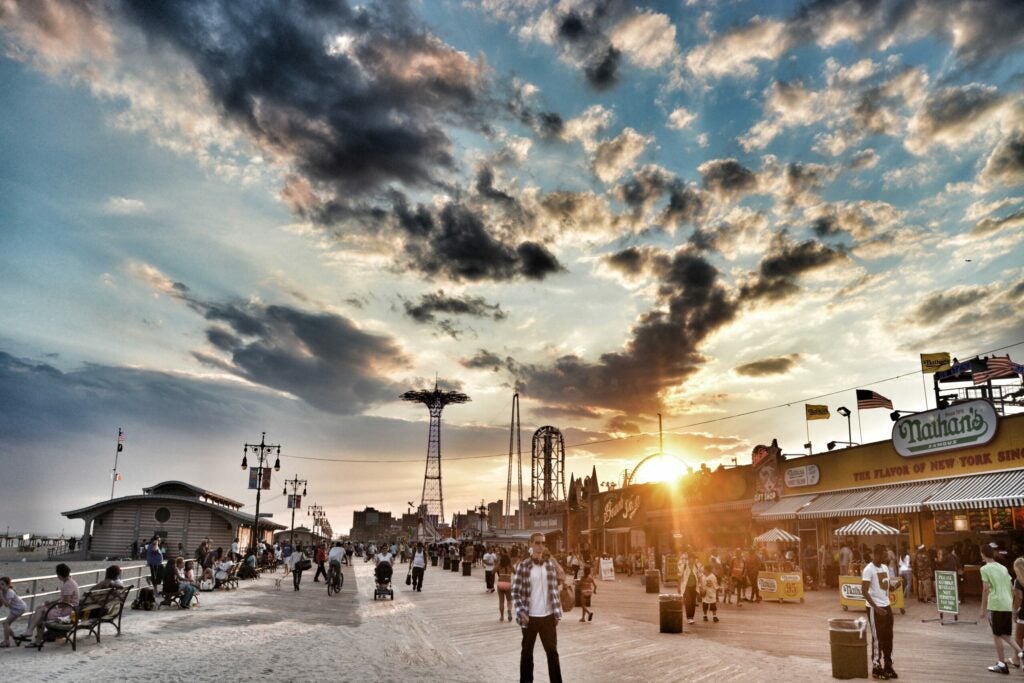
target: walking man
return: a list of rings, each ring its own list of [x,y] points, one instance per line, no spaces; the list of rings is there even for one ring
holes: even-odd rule
[[[889,569],[886,563],[886,548],[881,544],[876,544],[873,550],[872,561],[865,566],[862,575],[862,593],[867,605],[868,615],[872,636],[872,678],[884,680],[899,678],[892,667],[893,625],[893,614],[889,598]]]
[[[482,561],[485,572],[485,578],[486,590],[490,593],[494,592],[494,577],[497,558],[492,549],[487,549],[482,557]]]
[[[913,565],[913,569],[917,582],[917,596],[919,602],[927,602],[931,601],[932,591],[933,567],[932,559],[924,544],[920,544],[917,549],[917,553]]]
[[[547,659],[550,683],[562,683],[557,646],[557,625],[562,616],[558,584],[565,578],[562,569],[546,550],[543,533],[537,532],[531,535],[530,554],[517,566],[512,585],[512,597],[518,623],[523,632],[520,668],[520,683],[533,683],[533,655],[536,639],[539,634]]]
[[[1013,631],[1013,605],[1012,586],[1010,576],[1006,568],[995,560],[995,554],[991,544],[985,544],[980,549],[985,562],[980,571],[983,589],[980,618],[987,618],[990,624],[997,656],[996,665],[988,667],[989,672],[1004,674],[1009,674],[1009,669],[1004,652],[1004,642],[1009,645],[1014,667],[1020,668],[1022,661],[1020,652],[1012,637]]]
[[[412,551],[412,557],[410,561],[412,580],[412,587],[414,591],[422,592],[422,586],[425,569],[427,565],[427,553],[421,540]]]

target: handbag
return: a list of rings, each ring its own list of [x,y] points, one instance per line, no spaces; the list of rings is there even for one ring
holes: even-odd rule
[[[412,584],[411,575],[411,573],[407,573],[406,580],[405,578],[405,583],[407,586]]]
[[[312,569],[312,562],[309,558],[298,561],[295,565],[295,569],[298,571],[304,571]]]
[[[560,590],[560,601],[563,612],[573,611],[575,605],[575,598],[573,589],[570,586],[563,584]]]

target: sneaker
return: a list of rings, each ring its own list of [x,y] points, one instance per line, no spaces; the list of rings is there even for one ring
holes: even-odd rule
[[[689,619],[688,618],[687,623],[692,625],[692,624],[696,623],[694,621],[694,619]]]
[[[720,621],[718,617],[716,616],[713,617],[713,622],[716,623],[717,623]]]
[[[871,675],[872,678],[882,680],[888,680],[888,675],[881,669],[873,669]]]
[[[884,669],[884,673],[888,676],[889,679],[898,679],[899,677],[897,673],[891,667]]]
[[[992,666],[988,667],[988,671],[1001,674],[1008,675],[1009,673],[1009,669],[1007,665],[1002,662],[998,662],[997,664]]]
[[[704,622],[708,622],[709,621],[707,615],[703,616],[703,620]]]

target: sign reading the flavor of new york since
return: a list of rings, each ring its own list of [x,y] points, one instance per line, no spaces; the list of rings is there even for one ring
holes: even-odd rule
[[[983,445],[991,441],[995,436],[998,418],[993,406],[986,400],[972,400],[944,408],[917,413],[903,417],[894,424],[892,435],[892,443],[898,454],[904,457],[913,457],[966,447]]]

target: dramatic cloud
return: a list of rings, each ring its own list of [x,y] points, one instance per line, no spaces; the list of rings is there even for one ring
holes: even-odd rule
[[[1024,132],[1018,131],[1001,141],[988,158],[981,174],[982,181],[992,185],[998,185],[1013,186],[1024,185]]]
[[[770,302],[781,301],[797,293],[799,288],[795,281],[803,274],[820,269],[847,258],[844,253],[814,240],[809,240],[799,243],[791,243],[784,233],[780,233],[775,240],[769,253],[762,259],[755,277],[741,286],[740,295],[743,300],[766,300]]]
[[[653,138],[642,135],[631,128],[626,128],[620,135],[612,139],[600,142],[595,149],[592,162],[595,175],[605,183],[612,183],[632,167],[648,145],[652,142]]]
[[[794,367],[801,357],[800,353],[795,353],[784,356],[766,358],[737,366],[734,370],[738,375],[749,377],[761,377],[786,374]]]
[[[937,144],[952,148],[961,147],[1000,124],[1006,116],[1013,113],[1013,104],[994,87],[975,83],[962,86],[952,86],[941,89],[929,95],[921,108],[909,123],[910,134],[905,143],[908,150],[916,154],[923,154],[930,147]]]
[[[755,173],[741,164],[735,158],[710,160],[697,168],[702,177],[704,188],[721,199],[733,200],[738,199],[754,191],[757,187],[757,178]]]
[[[415,321],[421,323],[433,323],[437,318],[437,314],[460,315],[482,318],[489,318],[496,321],[504,320],[506,315],[501,309],[499,304],[490,304],[480,297],[467,296],[459,297],[446,295],[443,289],[439,291],[422,295],[417,303],[405,301],[404,306],[406,314]]]
[[[657,166],[649,165],[641,168],[622,184],[613,190],[613,195],[630,209],[630,214],[635,224],[649,222],[669,230],[676,230],[687,224],[694,224],[706,215],[710,199],[705,192],[684,183],[681,179]],[[666,197],[668,201],[661,205],[661,200]]]
[[[974,225],[970,231],[972,236],[981,236],[992,235],[1001,231],[1024,227],[1024,210],[1020,210],[1000,218],[984,218]]]

